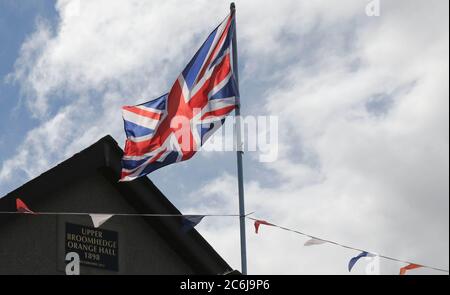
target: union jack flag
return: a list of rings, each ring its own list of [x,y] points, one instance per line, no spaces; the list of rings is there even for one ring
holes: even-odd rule
[[[226,18],[209,36],[179,76],[167,94],[142,104],[133,106],[126,106],[122,107],[126,139],[122,166],[121,181],[130,181],[162,167],[170,164],[190,159],[214,132],[223,125],[226,116],[235,109],[239,93],[235,71],[232,60],[235,53],[232,47],[232,40],[235,33],[235,26],[234,13],[230,13]]]

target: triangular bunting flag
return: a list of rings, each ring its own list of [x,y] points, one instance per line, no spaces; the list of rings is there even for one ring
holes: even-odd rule
[[[90,218],[91,217],[94,227],[97,228],[101,226],[103,224],[109,219],[113,216],[115,216],[112,214],[89,214]]]
[[[17,212],[25,213],[36,214],[36,213],[29,209],[27,205],[19,198],[17,198],[16,201],[16,208]]]
[[[312,238],[308,240],[304,243],[304,246],[310,246],[323,244],[328,242],[325,241],[320,239],[314,238]]]
[[[260,220],[255,220],[254,225],[255,229],[255,233],[258,234],[259,228],[261,224],[267,225],[270,226],[274,226],[273,224],[266,222],[268,221]]]
[[[400,268],[400,272],[399,275],[405,275],[408,270],[410,270],[422,267],[421,265],[411,263],[411,264],[408,265],[404,267]]]
[[[186,232],[198,225],[205,216],[203,215],[187,215],[182,217],[182,226],[181,230],[184,232]]]
[[[363,251],[358,255],[350,259],[348,266],[348,270],[350,273],[353,267],[360,258],[364,257],[373,256],[368,253],[369,252]]]

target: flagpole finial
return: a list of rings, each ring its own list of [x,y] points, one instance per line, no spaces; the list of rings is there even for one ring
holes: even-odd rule
[[[235,10],[235,3],[233,2],[231,2],[230,7],[230,11],[234,12]]]

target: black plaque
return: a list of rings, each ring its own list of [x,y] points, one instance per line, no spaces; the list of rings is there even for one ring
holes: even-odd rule
[[[118,271],[118,252],[119,248],[118,241],[118,232],[81,225],[66,223],[65,244],[65,250],[66,254],[69,252],[77,252],[80,258],[80,264],[114,271]]]

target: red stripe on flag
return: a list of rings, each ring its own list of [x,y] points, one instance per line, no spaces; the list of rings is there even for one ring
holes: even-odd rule
[[[226,54],[221,62],[217,64],[208,80],[204,82],[200,89],[194,94],[189,102],[189,106],[192,108],[203,108],[203,107],[207,101],[209,92],[222,81],[228,76],[231,70],[230,58],[230,54]]]
[[[161,114],[152,112],[147,110],[145,110],[135,106],[124,106],[123,109],[136,114],[142,116],[152,119],[159,120],[161,116]]]
[[[128,156],[141,156],[154,150],[162,145],[170,134],[176,131],[179,128],[171,128],[171,120],[176,116],[183,116],[187,118],[192,118],[192,109],[186,104],[182,94],[181,88],[177,80],[173,85],[168,97],[167,116],[160,124],[153,135],[150,139],[137,142],[127,140],[124,149],[124,154]]]
[[[212,59],[216,54],[220,48],[220,45],[222,45],[223,41],[227,35],[228,33],[229,28],[231,24],[232,15],[230,15],[226,27],[222,33],[222,34],[214,49],[209,56],[207,61],[204,65],[200,73],[197,78],[197,82],[198,81],[202,78]]]
[[[235,105],[230,106],[226,107],[220,109],[205,113],[202,117],[201,119],[203,120],[209,117],[210,116],[222,116],[227,114],[233,110],[235,109]]]
[[[156,155],[147,162],[138,167],[134,170],[130,172],[127,172],[122,169],[121,174],[121,179],[122,179],[136,172],[136,170],[137,170],[142,167],[142,165],[148,166],[147,165],[152,163],[158,160],[162,155],[164,153],[168,150],[166,149],[164,149]]]

